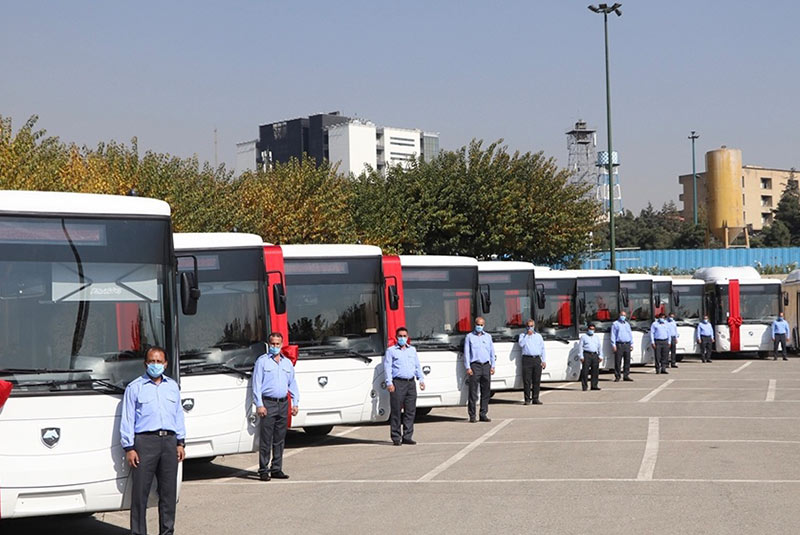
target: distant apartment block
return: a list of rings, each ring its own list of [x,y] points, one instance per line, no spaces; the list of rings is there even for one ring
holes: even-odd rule
[[[371,168],[384,174],[387,168],[396,165],[408,165],[419,157],[426,159],[435,158],[439,152],[439,134],[415,129],[376,126],[373,122],[342,116],[339,112],[320,114],[262,125],[259,128],[259,137],[255,149],[255,159],[258,166],[267,167],[275,163],[286,163],[292,158],[301,159],[305,153],[319,164],[326,160],[337,165],[340,173],[357,175]]]

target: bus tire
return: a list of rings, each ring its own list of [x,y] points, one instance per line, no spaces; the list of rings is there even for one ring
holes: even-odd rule
[[[319,437],[327,435],[332,431],[334,425],[323,425],[321,426],[311,426],[303,428],[305,433],[315,437]]]
[[[678,362],[682,362],[683,360],[683,355],[681,354],[676,354],[676,361]]]

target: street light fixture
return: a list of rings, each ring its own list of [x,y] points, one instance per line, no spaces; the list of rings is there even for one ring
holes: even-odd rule
[[[616,3],[609,5],[604,3],[597,6],[592,5],[588,6],[591,11],[598,14],[602,13],[604,18],[605,56],[606,84],[607,122],[608,158],[608,173],[609,207],[610,245],[610,269],[616,269],[615,246],[614,188],[613,187],[613,165],[611,111],[610,88],[609,58],[608,29],[607,21],[609,13],[615,13],[618,17],[622,15],[620,8],[622,4]]]
[[[698,224],[698,214],[697,185],[697,178],[695,156],[695,140],[700,137],[695,131],[691,131],[691,135],[687,138],[691,140],[692,146],[692,154],[693,176],[693,223],[696,228]]]

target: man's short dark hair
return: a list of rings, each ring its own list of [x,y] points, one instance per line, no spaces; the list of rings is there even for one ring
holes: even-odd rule
[[[396,329],[396,336],[399,335],[400,332],[404,332],[408,333],[408,329],[404,326],[401,326]]]
[[[595,325],[593,323],[589,323],[587,327],[587,329],[590,328],[595,328]]]
[[[270,340],[274,337],[279,338],[282,342],[283,338],[283,335],[279,332],[271,332],[268,337],[268,340]]]
[[[159,352],[163,354],[164,356],[165,361],[167,361],[168,357],[167,353],[165,349],[159,346],[150,346],[145,352],[144,357],[145,361],[146,361],[149,355],[154,352]]]

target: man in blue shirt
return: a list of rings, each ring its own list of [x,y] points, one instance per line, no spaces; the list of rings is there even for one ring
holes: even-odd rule
[[[278,479],[288,479],[289,476],[282,471],[282,462],[286,432],[287,432],[289,406],[288,395],[291,395],[291,414],[296,417],[299,409],[299,392],[297,386],[294,367],[289,359],[282,354],[283,336],[278,332],[274,332],[269,335],[268,352],[257,359],[252,376],[252,392],[260,422],[259,473],[261,481],[269,481],[273,478]],[[272,459],[270,465],[270,452]]]
[[[631,352],[633,349],[633,339],[632,330],[627,320],[626,310],[620,312],[619,319],[613,323],[611,327],[610,338],[612,349],[615,359],[615,382],[620,381],[620,376],[623,376],[624,381],[634,381],[629,377],[630,369]]]
[[[777,355],[779,344],[781,347],[783,360],[787,360],[787,350],[786,345],[790,338],[789,326],[784,317],[784,313],[780,312],[778,318],[772,323],[771,328],[772,338],[774,345],[773,356],[773,360],[777,360]]]
[[[399,327],[396,331],[397,343],[387,349],[383,361],[385,383],[390,396],[390,436],[395,447],[403,444],[416,445],[413,435],[417,396],[415,378],[419,381],[420,390],[425,390],[424,376],[416,349],[408,343],[408,330],[404,327]]]
[[[671,368],[678,368],[676,359],[677,353],[677,340],[679,336],[674,312],[670,312],[666,322],[670,336],[669,355],[669,363]]]
[[[125,390],[123,399],[120,430],[121,444],[126,452],[126,459],[131,468],[132,488],[130,519],[132,535],[147,533],[146,509],[153,478],[157,479],[159,520],[159,533],[169,535],[174,534],[175,513],[176,509],[178,464],[184,460],[185,427],[183,410],[180,401],[180,391],[176,382],[164,374],[167,362],[165,349],[153,346],[145,354],[146,373],[130,383]]]
[[[667,369],[669,362],[669,351],[671,335],[665,320],[665,314],[661,313],[656,321],[652,323],[650,330],[651,343],[654,350],[654,356],[656,373],[668,374]]]
[[[476,422],[476,404],[478,400],[478,391],[480,387],[480,420],[484,422],[492,421],[488,416],[488,407],[490,395],[490,388],[491,376],[495,371],[495,352],[491,335],[484,331],[486,321],[481,317],[476,317],[474,330],[466,336],[464,344],[464,361],[469,384],[468,414],[471,423]]]
[[[713,327],[709,322],[708,315],[704,315],[702,322],[698,325],[696,333],[701,352],[701,361],[711,363],[711,355],[712,345],[715,340]]]
[[[518,336],[518,343],[521,349],[522,373],[524,397],[524,405],[543,404],[539,399],[542,370],[546,368],[546,359],[544,342],[543,337],[539,333],[535,331],[535,323],[533,319],[528,319],[526,323],[526,331]]]
[[[578,345],[579,351],[579,357],[582,364],[581,374],[582,390],[587,391],[589,377],[591,374],[591,390],[601,390],[598,385],[600,361],[603,359],[600,338],[595,335],[595,328],[594,324],[590,323],[587,328],[587,332],[580,336]]]

